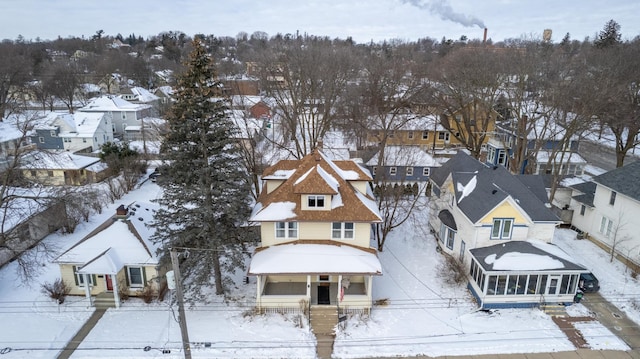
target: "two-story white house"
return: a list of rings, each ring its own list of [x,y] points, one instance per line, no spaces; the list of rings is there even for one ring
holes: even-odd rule
[[[430,204],[429,225],[437,240],[440,250],[458,260],[469,270],[469,288],[476,298],[481,307],[528,307],[550,302],[559,303],[571,302],[576,292],[579,273],[586,271],[561,250],[551,244],[556,226],[562,222],[551,212],[542,178],[535,176],[512,176],[504,166],[486,166],[463,152],[459,152],[439,168],[434,169],[431,177],[432,191]]]
[[[152,106],[147,104],[135,104],[127,101],[119,97],[111,95],[100,96],[89,101],[87,105],[79,109],[78,112],[104,113],[111,115],[112,125],[112,131],[116,137],[124,137],[127,133],[127,128],[131,127],[137,131],[141,131],[147,124],[143,121],[147,118],[151,118],[152,110]]]
[[[573,211],[572,226],[583,232],[582,236],[587,237],[602,247],[614,253],[616,257],[636,269],[640,268],[640,221],[635,220],[640,217],[640,167],[640,160],[594,177],[592,181],[574,185],[570,207]]]
[[[37,145],[39,149],[54,150],[65,150],[73,153],[78,152],[91,152],[98,151],[105,143],[113,141],[114,137],[112,129],[111,114],[98,112],[94,113],[82,112],[77,112],[73,114],[52,112],[44,118],[38,121],[31,132],[31,141]]]
[[[382,220],[368,181],[373,180],[369,172],[352,160],[333,161],[318,149],[299,160],[283,160],[266,169],[263,174],[263,187],[251,217],[251,221],[260,223],[261,245],[255,250],[248,272],[249,276],[255,276],[257,283],[257,305],[260,310],[280,309],[293,310],[307,309],[304,305],[338,308],[342,311],[369,311],[372,306],[372,291],[373,277],[383,273],[376,249],[371,247],[371,225]]]

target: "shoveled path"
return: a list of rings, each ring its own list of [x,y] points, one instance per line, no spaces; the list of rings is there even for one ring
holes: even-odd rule
[[[91,316],[85,323],[71,340],[67,344],[57,357],[57,359],[68,359],[91,331],[97,323],[107,310],[106,308],[96,308],[96,309]]]

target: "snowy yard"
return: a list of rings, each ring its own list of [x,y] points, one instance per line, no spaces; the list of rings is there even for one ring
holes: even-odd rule
[[[338,331],[333,356],[340,358],[359,358],[369,356],[455,355],[499,353],[565,351],[575,349],[549,316],[536,309],[479,311],[465,287],[452,285],[437,272],[443,257],[435,251],[436,242],[419,221],[408,223],[391,233],[380,256],[384,275],[374,278],[374,298],[385,302],[375,307],[369,319],[350,317]],[[245,357],[278,358],[288,357],[315,358],[315,338],[309,331],[308,323],[293,315],[255,315],[250,311],[255,294],[255,282],[242,284],[243,273],[239,272],[231,295],[234,299],[227,302],[213,295],[210,303],[187,307],[187,319],[194,358],[230,358]],[[41,275],[29,287],[17,282],[15,262],[0,269],[0,319],[4,325],[0,329],[0,351],[5,352],[2,358],[54,358],[94,310],[83,297],[69,297],[60,307],[40,292],[40,284],[52,281],[60,275],[57,265],[45,266]],[[169,305],[169,300],[159,303],[146,304],[136,299],[129,299],[119,310],[109,309],[71,358],[117,357],[122,358],[182,358],[180,330],[176,321],[178,307]],[[640,321],[640,314],[634,301],[640,291],[640,285],[620,263],[609,263],[608,255],[587,240],[576,240],[574,232],[563,229],[556,231],[555,242],[600,278],[602,295],[617,305],[636,321]],[[46,240],[57,245],[61,251],[68,248],[113,214],[118,204],[152,200],[161,192],[156,184],[148,182],[84,224],[71,235],[52,234]],[[589,322],[579,327],[591,348],[622,350],[629,349],[598,322]],[[579,316],[590,315],[582,303],[569,307],[570,315]],[[171,354],[163,354],[161,349],[171,349]]]

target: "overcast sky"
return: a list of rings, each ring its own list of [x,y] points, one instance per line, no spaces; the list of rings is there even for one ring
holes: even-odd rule
[[[127,0],[0,0],[0,39],[16,39],[20,34],[27,39],[51,40],[59,37],[89,37],[102,29],[106,35],[132,35],[146,37],[165,31],[181,31],[190,36],[199,33],[221,36],[234,36],[242,31],[251,34],[256,31],[263,31],[269,35],[295,33],[344,38],[350,36],[358,43],[388,39],[416,40],[423,37],[457,39],[464,35],[471,39],[482,39],[484,27],[488,28],[488,37],[495,42],[510,38],[532,37],[541,38],[544,29],[552,29],[552,41],[559,42],[568,32],[572,39],[582,40],[586,37],[593,38],[611,18],[620,24],[623,39],[632,39],[640,34],[640,0],[379,0]]]

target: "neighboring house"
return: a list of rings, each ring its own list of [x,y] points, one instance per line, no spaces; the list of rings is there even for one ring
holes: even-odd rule
[[[246,112],[247,116],[255,119],[262,118],[270,118],[272,114],[271,108],[261,96],[252,96],[236,95],[230,97],[231,103],[231,108],[234,110],[241,110]]]
[[[160,102],[160,98],[156,95],[148,90],[141,87],[128,87],[123,89],[122,89],[119,96],[123,99],[132,103],[153,105]]]
[[[490,140],[487,144],[487,165],[501,165],[507,167],[512,173],[526,173],[541,174],[550,173],[554,166],[562,165],[563,175],[580,175],[584,168],[584,159],[577,153],[579,146],[579,137],[575,135],[571,136],[567,139],[566,129],[554,121],[536,116],[523,116],[523,126],[527,126],[529,130],[525,137],[520,135],[518,131],[518,121],[514,119],[497,123]],[[521,155],[525,159],[522,168],[514,168],[510,160],[519,150]]]
[[[261,228],[261,245],[255,250],[248,272],[249,276],[255,276],[257,281],[257,306],[260,311],[275,309],[294,310],[318,310],[336,308],[343,313],[350,311],[360,311],[369,312],[372,306],[372,294],[373,276],[381,275],[382,269],[375,248],[370,247],[371,239],[371,225],[382,220],[368,182],[372,180],[368,171],[353,161],[333,161],[317,149],[300,160],[283,160],[265,170],[263,174],[263,188],[250,220],[259,223]]]
[[[371,171],[375,183],[384,182],[388,184],[427,184],[432,168],[438,167],[440,163],[418,146],[386,146],[384,149],[384,156],[383,161],[380,161],[380,152],[377,152],[366,164],[367,168]]]
[[[528,264],[517,268],[490,266],[482,256],[490,252],[497,254],[489,260],[499,259],[501,255],[522,250],[522,258],[540,255],[539,248],[556,257],[562,257],[545,246],[535,246],[533,242],[548,243],[552,241],[556,226],[561,223],[558,217],[550,211],[543,180],[536,176],[513,176],[503,167],[498,166],[488,167],[463,152],[460,152],[440,167],[433,170],[431,177],[432,191],[430,204],[429,225],[438,240],[438,245],[441,251],[459,260],[466,268],[470,268],[472,276],[469,283],[469,288],[482,307],[503,306],[531,306],[546,302],[571,302],[576,291],[577,274],[584,269],[576,265],[569,265],[570,259],[566,259],[567,263],[539,266]],[[509,276],[540,276],[533,293],[499,291],[492,294],[489,281],[494,274],[501,281]],[[508,244],[515,241],[528,242],[533,246],[525,244]],[[568,283],[564,291],[560,289],[559,283]],[[503,250],[499,250],[500,245],[508,246]],[[496,271],[509,272],[496,275]],[[549,282],[558,284],[549,286]],[[492,249],[481,250],[488,247]]]
[[[143,126],[143,119],[151,117],[152,106],[145,104],[135,104],[127,101],[119,97],[110,95],[100,96],[89,101],[87,105],[79,109],[78,112],[89,113],[103,113],[111,116],[112,123],[112,131],[114,136],[123,137],[128,126]]]
[[[102,163],[99,158],[77,155],[66,152],[55,152],[33,151],[23,158],[22,164],[19,168],[26,179],[45,185],[52,185],[56,186],[65,185],[82,185],[99,182],[106,177],[107,168],[106,164]]]
[[[475,138],[479,141],[481,136],[485,136],[482,141],[481,145],[486,145],[490,138],[490,134],[495,131],[497,119],[501,116],[498,112],[493,109],[488,109],[482,104],[477,101],[470,101],[467,104],[451,113],[445,113],[440,116],[440,122],[447,124],[447,128],[455,141],[462,144],[469,142],[469,138]]]
[[[371,145],[379,145],[386,135],[386,145],[411,145],[418,146],[424,150],[429,150],[442,149],[452,147],[459,147],[461,144],[457,139],[452,137],[450,132],[444,127],[440,123],[437,116],[424,116],[411,113],[406,114],[391,114],[381,121],[371,121],[371,126],[367,132],[366,141]]]
[[[36,146],[30,142],[30,138],[26,134],[27,129],[20,129],[21,125],[20,119],[15,117],[4,119],[0,123],[0,172],[6,168],[15,154],[35,149]]]
[[[259,83],[258,79],[250,77],[244,76],[232,76],[225,78],[219,80],[222,84],[222,95],[229,96],[241,95],[242,96],[257,96],[259,93]]]
[[[39,149],[50,150],[66,150],[74,153],[79,152],[91,152],[98,151],[105,143],[113,141],[114,138],[112,130],[111,115],[104,113],[97,113],[77,112],[73,114],[51,112],[44,119],[40,120],[34,127],[30,134],[31,140]]]
[[[640,221],[636,221],[640,216],[640,160],[594,177],[591,182],[580,183],[572,186],[574,193],[570,207],[573,211],[572,225],[597,244],[609,251],[613,251],[616,257],[627,263],[635,270],[640,270],[640,235]]]
[[[147,290],[156,295],[160,291],[166,269],[159,265],[158,248],[150,239],[154,232],[150,224],[157,209],[157,205],[136,202],[126,207],[122,204],[117,210],[116,215],[108,220],[75,245],[54,260],[60,266],[61,278],[71,289],[70,295],[85,295],[93,301],[94,297],[106,292],[113,301],[114,307],[119,307],[123,294],[127,296],[140,296]]]
[[[32,247],[49,234],[59,229],[64,225],[66,218],[66,210],[64,202],[52,200],[46,194],[35,192],[35,190],[11,187],[5,187],[4,197],[0,203],[0,244],[0,267],[17,257],[24,251]]]
[[[172,87],[170,86],[160,86],[152,93],[159,98],[159,102],[162,104],[168,104],[174,101],[174,92]]]

